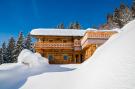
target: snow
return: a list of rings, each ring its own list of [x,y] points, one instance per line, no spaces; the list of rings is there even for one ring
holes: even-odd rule
[[[4,64],[0,65],[0,89],[18,89],[27,81],[28,77],[38,75],[44,73],[51,73],[60,72],[69,71],[73,70],[77,68],[77,65],[72,64],[71,63],[70,68],[69,67],[68,69],[69,65],[44,65],[33,67],[29,67],[23,64],[17,63],[13,63],[9,64]],[[32,89],[34,89],[33,87]]]
[[[97,29],[92,28],[88,28],[85,30],[93,31],[97,31]]]
[[[39,53],[33,53],[30,51],[26,49],[24,49],[19,55],[18,59],[18,63],[9,63],[0,65],[0,89],[18,89],[27,81],[28,77],[38,75],[44,73],[62,72],[66,71],[70,71],[75,69],[78,68],[79,65],[75,64],[65,65],[49,65],[47,59],[43,58]]]
[[[101,32],[120,32],[122,30],[118,28],[117,28],[109,30],[100,30],[92,28],[85,29],[88,31]]]
[[[31,76],[47,72],[49,72],[51,68],[52,68],[54,67],[49,67],[47,59],[43,58],[39,53],[33,53],[30,51],[26,49],[24,49],[19,55],[18,59],[18,63],[9,63],[0,65],[0,89],[17,89],[23,85],[29,76]],[[59,71],[60,69],[60,68],[56,66],[55,66]]]
[[[120,30],[122,30],[120,33],[116,34],[110,38],[107,42],[98,48],[94,54],[94,55],[81,65],[80,66],[78,69],[71,71],[67,72],[63,72],[59,73],[60,72],[50,73],[45,73],[35,76],[29,77],[25,84],[20,88],[23,89],[69,89],[135,89],[135,43],[135,36],[134,38],[135,30],[135,20],[129,23]]]
[[[121,29],[120,33],[118,33],[114,35],[104,44],[97,49],[93,56],[86,61],[82,64],[78,64],[58,65],[49,65],[47,61],[47,59],[45,59],[38,53],[32,53],[31,51],[27,50],[26,49],[21,52],[18,58],[18,63],[14,63],[4,64],[0,65],[0,89],[19,89],[17,88],[24,89],[135,89],[135,49],[135,36],[134,38],[135,30],[135,20],[134,20]]]
[[[47,28],[49,29],[45,28],[47,29],[43,28],[37,28],[39,29],[34,29],[29,33],[34,36],[35,35],[44,35],[49,36],[47,35],[52,36],[83,36],[85,32],[85,30],[78,29],[80,30],[74,29],[51,29]]]
[[[33,53],[29,50],[26,49],[22,50],[18,57],[18,63],[22,63],[30,67],[37,66],[39,66],[43,64],[46,65],[44,64],[48,64],[48,59],[47,59],[43,57],[38,53]]]
[[[34,36],[35,35],[42,35],[46,36],[44,35],[49,36],[85,36],[83,35],[87,32],[85,31],[92,31],[97,32],[95,31],[101,32],[99,31],[104,32],[109,32],[107,31],[114,32],[118,32],[121,30],[117,28],[116,29],[108,30],[99,30],[91,28],[85,29],[87,30],[77,29],[51,29],[47,28],[49,29],[45,28],[37,28],[39,29],[34,29],[29,33]]]
[[[62,72],[66,71],[70,71],[75,69],[79,66],[77,64],[73,65],[75,64],[65,65],[49,65],[47,59],[43,58],[39,53],[33,53],[30,51],[26,49],[23,49],[18,58],[18,63],[9,63],[0,65],[0,89],[18,89],[26,82],[28,77],[41,74],[44,73]]]

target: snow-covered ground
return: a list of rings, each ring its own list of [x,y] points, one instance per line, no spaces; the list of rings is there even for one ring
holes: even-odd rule
[[[54,73],[44,73],[36,76],[30,77],[28,79],[25,84],[20,88],[23,89],[32,89],[30,88],[39,89],[135,89],[135,43],[135,20],[134,20],[121,29],[123,31],[119,33],[110,38],[106,43],[99,48],[98,48],[94,54],[94,55],[81,65],[80,66],[78,69],[71,71],[67,72],[63,72],[59,73],[58,72]]]
[[[69,69],[69,65],[50,65],[37,67],[31,68],[27,66],[23,65],[25,64],[19,64],[13,63],[11,64],[4,64],[0,66],[0,89],[17,89],[21,87],[27,80],[28,77],[38,75],[44,73],[62,72],[66,71],[70,71],[76,69],[76,65],[73,64],[72,66],[71,64]]]
[[[40,54],[36,53],[32,53],[31,51],[24,49],[26,50],[23,50],[20,54],[18,58],[18,63],[14,63],[4,64],[0,65],[0,89],[17,89],[21,87],[27,80],[28,77],[41,74],[44,73],[60,72],[69,71],[76,69],[79,66],[77,65],[72,64],[68,65],[50,65],[47,63],[47,59],[43,58]]]
[[[48,61],[43,61],[41,60],[46,60],[48,59],[44,59],[38,54],[34,54],[28,51],[29,50],[24,50],[20,55],[20,57],[18,61],[18,63],[10,64],[5,64],[0,66],[0,89],[19,89],[17,88],[26,89],[135,89],[135,36],[135,20],[134,20],[121,29],[121,32],[113,36],[103,45],[97,49],[93,56],[83,63],[84,64],[78,65],[72,65],[74,64],[66,65],[50,65],[46,62]],[[40,59],[40,61],[38,60],[37,59]],[[32,60],[35,59],[36,58],[36,60]]]

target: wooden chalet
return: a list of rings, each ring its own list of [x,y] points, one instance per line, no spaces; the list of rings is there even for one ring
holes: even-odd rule
[[[38,52],[44,57],[49,59],[49,63],[52,64],[64,64],[77,63],[81,63],[90,57],[94,53],[97,48],[98,47],[104,43],[109,37],[118,32],[114,31],[108,30],[101,30],[89,29],[85,30],[69,29],[35,29],[31,31],[31,35],[37,40],[35,43],[34,47],[36,51],[37,52]]]

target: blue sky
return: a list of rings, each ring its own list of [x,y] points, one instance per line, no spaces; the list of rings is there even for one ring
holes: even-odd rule
[[[112,13],[114,10],[114,8],[119,7],[120,3],[123,2],[128,5],[131,5],[132,1],[133,0],[0,0],[0,45],[2,41],[7,41],[10,36],[18,37],[17,36],[20,31],[21,31],[26,35],[27,33],[31,31],[31,29],[38,28],[52,28],[58,26],[56,25],[62,22],[67,25],[68,24],[70,24],[70,22],[77,21],[81,23],[84,28],[86,28],[90,27],[94,25],[98,26],[99,25],[106,22],[106,17],[107,13]]]

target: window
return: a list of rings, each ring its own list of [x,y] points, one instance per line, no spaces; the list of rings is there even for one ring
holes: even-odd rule
[[[64,60],[68,60],[68,56],[66,55],[62,56],[64,57]]]
[[[53,60],[53,56],[52,55],[48,55],[48,60]]]

